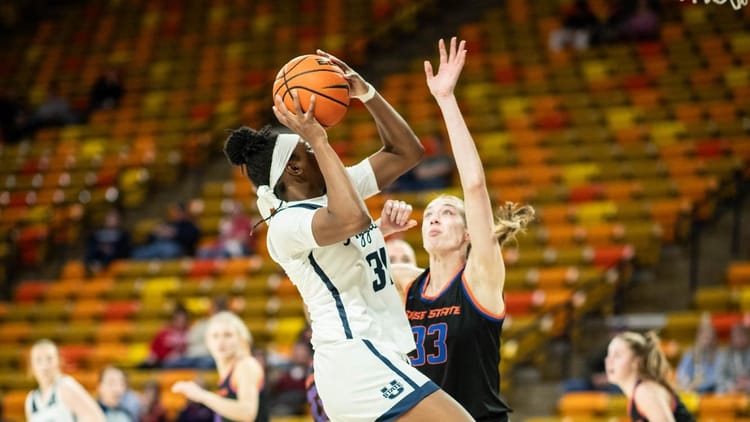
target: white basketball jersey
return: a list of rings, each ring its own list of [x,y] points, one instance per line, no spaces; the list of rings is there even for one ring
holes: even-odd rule
[[[289,277],[298,289],[309,311],[313,332],[312,343],[314,347],[323,344],[348,339],[368,339],[404,354],[411,352],[415,346],[409,323],[405,315],[404,307],[391,276],[385,244],[381,231],[374,223],[363,232],[338,243],[323,247],[318,246],[312,233],[312,216],[318,208],[327,205],[327,195],[303,201],[285,203],[271,219],[267,239],[268,249],[272,258],[283,267]],[[356,165],[347,169],[358,192],[364,199],[378,192],[376,179],[367,159]]]
[[[27,396],[25,404],[26,412],[30,418],[28,422],[76,422],[75,415],[69,407],[63,403],[58,393],[58,385],[62,382],[66,382],[66,377],[60,377],[53,386],[48,400],[44,403],[40,390],[36,389],[30,392]]]

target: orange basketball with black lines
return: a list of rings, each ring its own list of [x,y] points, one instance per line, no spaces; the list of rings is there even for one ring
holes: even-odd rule
[[[323,127],[331,127],[339,123],[344,116],[350,103],[349,86],[340,68],[324,57],[316,55],[303,55],[290,60],[277,74],[273,87],[273,99],[277,95],[281,96],[284,103],[289,110],[294,111],[294,103],[291,92],[297,90],[303,112],[308,109],[311,95],[316,94],[316,101],[314,116]]]

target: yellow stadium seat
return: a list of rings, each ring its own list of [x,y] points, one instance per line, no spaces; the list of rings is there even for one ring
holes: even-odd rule
[[[733,52],[737,54],[744,54],[750,52],[750,34],[744,32],[733,35],[730,39],[730,44]]]
[[[2,396],[3,416],[10,420],[24,420],[26,416],[24,406],[25,401],[28,391],[13,390],[4,393]]]
[[[181,284],[181,279],[177,277],[158,277],[149,279],[144,283],[141,292],[141,294],[144,299],[161,298],[165,297],[177,290]]]
[[[685,128],[683,124],[679,122],[657,122],[652,125],[650,132],[651,137],[657,145],[665,145],[673,142],[683,135],[685,132]]]
[[[742,86],[746,86],[750,84],[750,71],[745,68],[734,67],[725,71],[724,76],[724,80],[727,86],[732,88],[736,88]]]
[[[596,163],[579,163],[562,166],[562,178],[566,185],[571,186],[589,181],[593,178],[597,177],[600,173],[599,165]]]
[[[503,116],[508,117],[516,117],[521,116],[525,114],[528,108],[528,103],[526,99],[522,97],[511,97],[500,100],[500,109]]]
[[[632,126],[634,125],[637,117],[636,110],[629,107],[616,107],[608,110],[606,115],[609,126],[613,129],[617,130]]]
[[[599,392],[577,392],[575,393],[566,393],[558,400],[558,409],[561,415],[565,417],[571,417],[575,418],[582,417],[587,417],[604,414],[608,406],[608,398],[607,393]]]
[[[134,367],[145,361],[149,354],[149,345],[146,343],[138,343],[129,345],[125,354],[121,355],[117,362],[118,364],[128,368]]]
[[[710,311],[723,311],[730,310],[734,305],[734,293],[725,286],[715,286],[713,287],[701,287],[696,290],[694,298],[695,305],[699,310]],[[742,294],[740,294],[740,303],[742,306]],[[750,295],[746,298],[750,300]],[[750,306],[750,302],[746,303]]]
[[[732,262],[729,266],[727,273],[727,281],[730,286],[745,286],[750,285],[750,262]]]

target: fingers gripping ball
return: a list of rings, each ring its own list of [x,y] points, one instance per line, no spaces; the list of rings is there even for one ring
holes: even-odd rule
[[[316,102],[314,112],[314,116],[323,127],[330,127],[336,125],[344,116],[350,103],[349,86],[340,68],[332,63],[326,58],[316,55],[303,55],[290,60],[277,74],[273,87],[273,96],[279,95],[286,106],[290,110],[294,110],[294,103],[291,92],[297,90],[303,112],[308,109],[311,95],[316,94]]]

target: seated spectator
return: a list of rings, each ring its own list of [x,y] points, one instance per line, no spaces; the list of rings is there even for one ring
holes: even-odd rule
[[[62,96],[58,83],[54,82],[48,86],[47,96],[42,104],[41,103],[29,121],[31,131],[45,127],[54,126],[63,126],[76,123],[80,120],[74,112],[68,100]]]
[[[634,11],[626,18],[621,27],[620,32],[620,38],[624,41],[632,41],[636,42],[653,40],[658,39],[660,30],[660,19],[659,15],[648,0],[638,0]]]
[[[584,50],[589,47],[592,34],[596,29],[599,24],[599,18],[593,13],[587,0],[577,0],[571,9],[564,16],[561,28],[550,33],[549,44],[549,48],[553,51],[559,51],[569,46],[579,50]]]
[[[175,361],[184,357],[187,348],[188,336],[189,316],[187,311],[182,305],[178,305],[173,312],[170,322],[156,334],[150,345],[150,349],[148,359],[139,366],[146,368],[150,368],[168,366],[171,361]]]
[[[229,310],[227,299],[224,297],[216,297],[212,303],[209,315],[194,322],[190,327],[187,337],[187,350],[184,356],[164,363],[162,367],[169,368],[186,368],[209,369],[215,368],[215,363],[206,344],[206,334],[210,317],[220,312]]]
[[[88,239],[86,246],[86,251],[84,260],[87,267],[91,272],[96,273],[107,267],[113,260],[126,258],[130,256],[130,233],[121,226],[121,221],[119,212],[115,210],[111,210],[106,214],[103,226],[95,230]]]
[[[620,389],[616,385],[609,383],[607,376],[605,365],[605,361],[608,351],[609,342],[620,333],[625,332],[625,327],[618,325],[610,327],[609,335],[605,342],[595,345],[586,356],[583,368],[579,378],[571,378],[564,381],[562,387],[564,392],[591,391],[598,391],[616,394],[621,393]]]
[[[108,109],[115,108],[118,104],[124,93],[119,73],[115,69],[110,69],[98,77],[91,89],[89,95],[89,112],[101,109]]]
[[[122,405],[122,400],[127,390],[127,384],[124,372],[119,368],[112,366],[107,366],[101,371],[97,388],[98,399],[97,401],[104,413],[107,422],[138,422],[138,415],[130,414]]]
[[[441,136],[436,134],[422,139],[422,142],[425,148],[425,154],[423,160],[412,169],[400,177],[387,189],[390,191],[412,191],[444,189],[450,186],[454,166],[451,157],[445,153]]]
[[[252,234],[253,223],[249,217],[243,212],[242,205],[236,201],[232,201],[229,210],[219,223],[219,238],[214,244],[201,248],[196,255],[200,258],[229,258],[247,256],[255,253],[255,240]]]
[[[271,413],[277,415],[300,415],[305,413],[305,409],[307,402],[307,390],[306,381],[309,368],[312,362],[312,351],[309,343],[297,341],[293,346],[290,361],[281,374],[274,382],[271,389],[272,393],[272,398]]]
[[[728,346],[721,355],[720,361],[718,364],[718,393],[737,393],[750,394],[750,342],[747,328],[739,322],[732,327]]]
[[[149,237],[147,244],[136,248],[133,252],[132,258],[136,260],[157,259],[167,259],[194,255],[196,245],[200,237],[200,231],[196,225],[192,222],[185,206],[182,203],[169,205],[167,212],[167,221],[155,227]]]
[[[717,389],[718,348],[717,335],[708,313],[703,318],[697,329],[695,342],[693,346],[683,354],[677,368],[677,383],[680,389],[702,393],[712,393]]]
[[[142,412],[140,416],[140,422],[165,422],[169,421],[165,407],[161,404],[161,388],[158,382],[154,380],[151,380],[144,385],[141,395],[141,402]]]

